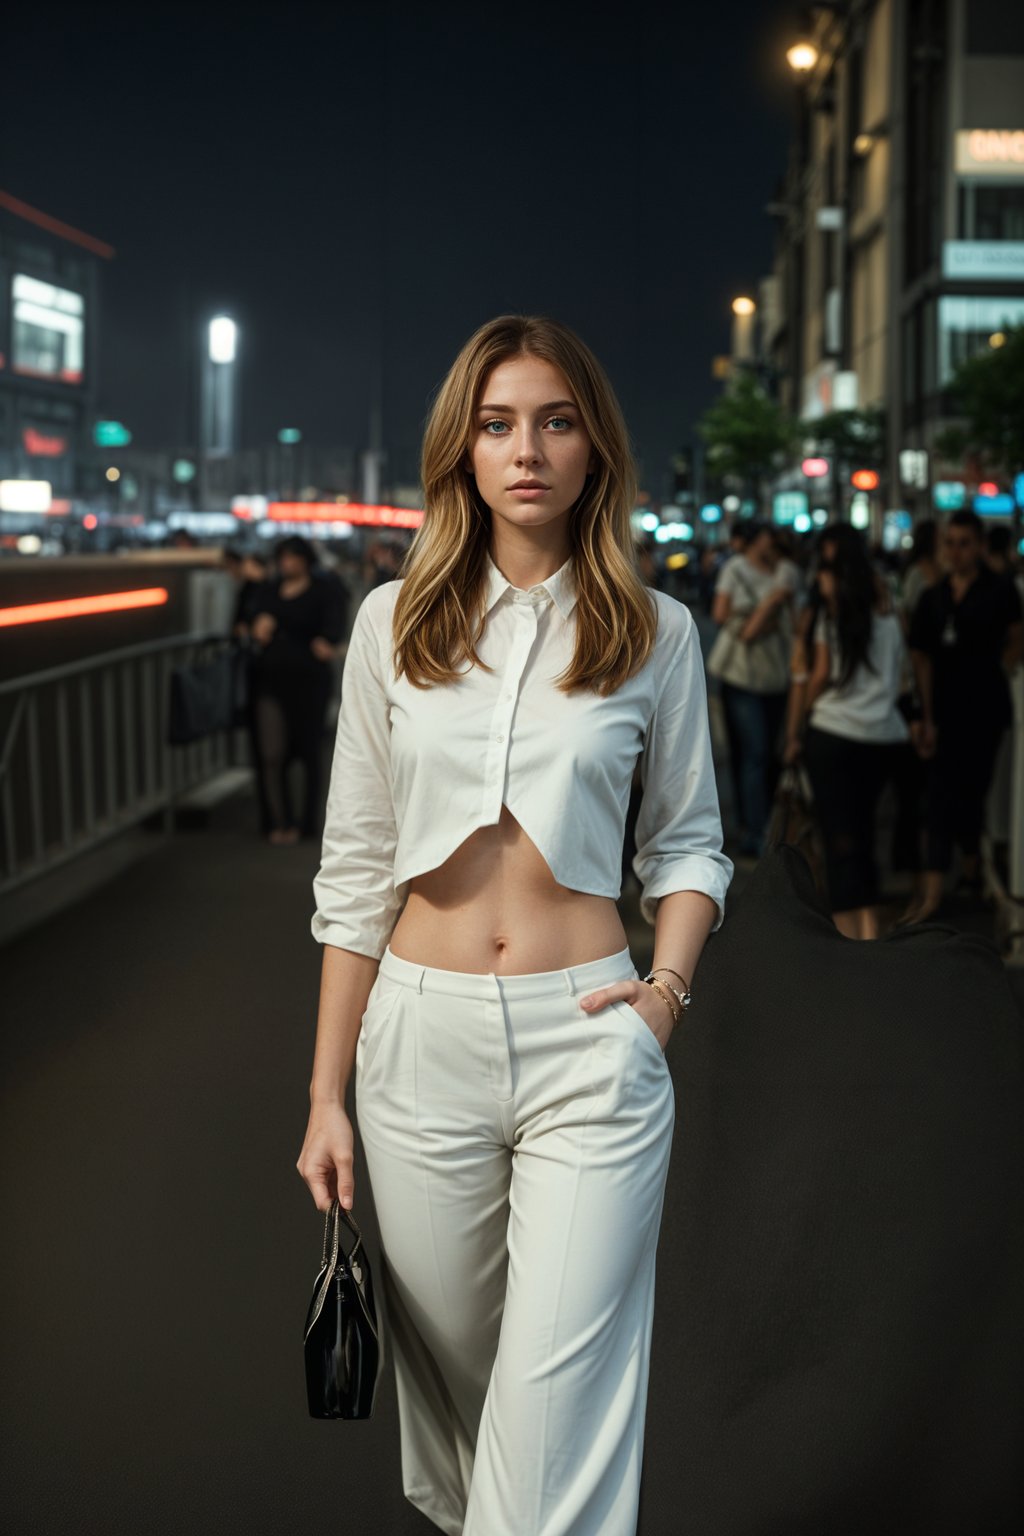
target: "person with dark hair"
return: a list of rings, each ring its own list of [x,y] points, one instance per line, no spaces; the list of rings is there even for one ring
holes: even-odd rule
[[[784,718],[789,682],[790,622],[795,567],[779,570],[780,556],[771,525],[751,520],[735,524],[732,535],[744,542],[744,549],[726,562],[718,576],[711,617],[722,628],[708,657],[708,670],[719,682],[726,722],[737,815],[741,829],[740,856],[760,857],[779,769],[778,747]]]
[[[900,919],[903,924],[929,919],[940,906],[955,842],[961,848],[963,885],[978,894],[981,890],[980,845],[986,801],[1003,736],[1013,717],[1007,673],[1021,658],[1024,635],[1021,600],[1014,582],[994,573],[984,561],[984,527],[978,515],[965,509],[951,515],[944,534],[949,573],[922,595],[911,624],[909,640],[921,703],[921,721],[915,728],[916,747],[929,764],[925,800],[926,846],[922,886]]]
[[[913,541],[906,567],[902,577],[900,603],[905,620],[909,623],[923,591],[935,584],[942,574],[938,560],[937,525],[934,519],[920,519],[914,526],[912,537]]]
[[[317,837],[320,830],[323,735],[333,676],[331,665],[347,629],[347,592],[337,575],[318,571],[316,550],[305,538],[293,536],[282,539],[275,548],[278,578],[264,583],[255,598],[251,634],[260,649],[253,659],[250,676],[258,765],[269,823],[268,836],[273,844],[294,843],[300,836]],[[303,808],[297,825],[292,813],[287,780],[288,764],[297,757],[303,768]]]
[[[1008,524],[996,524],[987,528],[985,534],[985,560],[990,569],[998,575],[1013,578],[1014,572],[1011,552],[1012,546],[1012,530]]]
[[[877,574],[861,535],[849,525],[838,524],[823,533],[817,578],[821,604],[813,629],[813,660],[804,700],[809,717],[801,747],[824,845],[826,880],[835,924],[849,939],[877,938],[878,877],[875,856],[877,804],[884,784],[893,770],[894,750],[910,736],[898,703],[904,659],[903,630],[884,581]],[[785,755],[792,761],[801,744],[791,736]]]
[[[261,587],[268,577],[269,563],[265,555],[258,551],[239,551],[230,549],[225,551],[225,563],[237,585],[237,590],[232,621],[232,635],[239,639],[249,639],[250,627],[255,614],[255,604]]]

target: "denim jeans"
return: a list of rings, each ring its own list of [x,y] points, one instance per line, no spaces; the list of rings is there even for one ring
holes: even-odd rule
[[[763,694],[722,682],[721,695],[729,726],[729,734],[739,753],[737,778],[741,802],[737,808],[738,818],[744,830],[744,844],[751,852],[761,853],[779,769],[778,738],[784,717],[787,693]]]

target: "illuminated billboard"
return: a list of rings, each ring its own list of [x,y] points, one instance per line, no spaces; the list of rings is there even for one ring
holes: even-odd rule
[[[15,274],[12,283],[12,370],[20,374],[72,384],[82,383],[84,354],[84,299],[80,294],[23,274]]]

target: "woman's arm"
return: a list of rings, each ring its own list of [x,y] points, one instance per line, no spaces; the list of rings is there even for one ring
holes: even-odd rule
[[[810,665],[809,656],[811,632],[815,618],[814,610],[809,606],[804,609],[799,618],[791,649],[790,662],[790,686],[787,701],[786,732],[786,744],[783,756],[787,764],[793,763],[800,756],[803,729],[807,711],[807,688],[810,678]]]
[[[708,937],[718,917],[718,909],[715,900],[700,891],[685,890],[669,893],[659,899],[656,912],[654,954],[651,970],[655,973],[661,967],[667,967],[679,973],[690,986]],[[678,977],[668,977],[669,981],[679,989]]]
[[[321,863],[314,881],[316,908],[311,925],[314,937],[324,946],[316,1037],[310,1088],[310,1114],[305,1139],[296,1165],[320,1209],[327,1210],[336,1191],[342,1206],[351,1207],[353,1131],[344,1106],[362,1019],[382,954],[402,906],[393,879],[397,834],[390,779],[390,735],[382,659],[373,625],[373,611],[380,601],[367,599],[356,614],[345,671],[327,806]]]
[[[716,591],[713,597],[711,615],[713,622],[720,626],[725,624],[731,615],[732,607],[731,595],[726,591]]]
[[[816,701],[828,686],[830,678],[830,651],[827,642],[818,639],[814,645],[813,661],[805,697],[805,708],[808,714]]]
[[[320,996],[307,1128],[296,1166],[311,1192],[317,1208],[326,1212],[336,1196],[344,1209],[351,1209],[354,1197],[354,1133],[344,1105],[363,1016],[379,963],[369,957],[327,944],[323,946]]]
[[[792,600],[792,590],[786,586],[779,586],[770,591],[753,610],[739,634],[739,638],[745,643],[749,643],[774,629],[779,609],[787,605]]]

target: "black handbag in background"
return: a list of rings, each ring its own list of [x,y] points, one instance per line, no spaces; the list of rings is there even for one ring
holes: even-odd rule
[[[232,728],[235,722],[236,663],[232,649],[224,648],[205,662],[173,668],[170,678],[170,695],[168,703],[167,740],[170,745],[183,745]]]
[[[336,1197],[326,1214],[321,1264],[306,1317],[304,1344],[305,1373],[310,1417],[323,1419],[365,1419],[371,1416],[382,1363],[382,1352],[370,1270],[361,1234],[351,1214],[342,1209]],[[340,1231],[343,1222],[356,1239],[347,1255],[340,1245]]]

